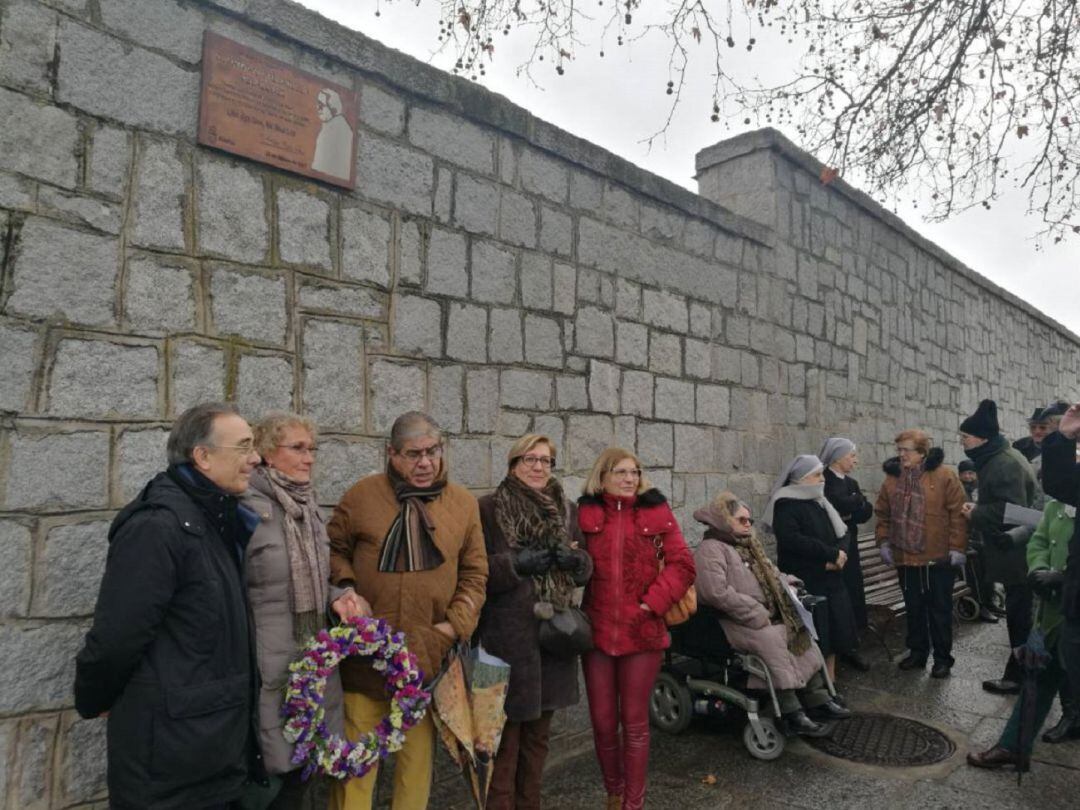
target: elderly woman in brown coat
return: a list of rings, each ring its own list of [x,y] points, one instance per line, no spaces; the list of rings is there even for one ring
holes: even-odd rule
[[[575,588],[586,583],[593,569],[590,555],[578,545],[584,541],[576,519],[576,506],[567,500],[560,483],[551,473],[555,465],[555,446],[547,436],[531,434],[519,438],[509,450],[507,475],[494,492],[478,499],[488,559],[487,599],[481,613],[478,634],[484,648],[512,665],[505,707],[508,721],[503,731],[486,806],[492,810],[539,810],[542,772],[548,751],[549,730],[554,711],[578,703],[578,655],[543,648],[540,625],[549,612],[575,604]]]
[[[784,721],[792,732],[808,736],[823,736],[829,730],[803,712],[803,704],[814,718],[826,720],[847,718],[851,713],[832,699],[822,675],[823,658],[792,603],[788,588],[796,579],[780,572],[768,558],[754,531],[749,507],[730,492],[721,492],[706,506],[695,511],[694,518],[708,527],[695,555],[697,574],[695,583],[699,600],[721,612],[719,620],[728,640],[735,649],[759,656],[766,664],[773,682]],[[750,686],[763,687],[762,683],[753,677]]]
[[[245,550],[245,574],[261,683],[258,711],[260,746],[271,788],[261,799],[273,810],[300,808],[312,782],[301,779],[302,768],[291,762],[293,747],[282,736],[283,719],[280,714],[290,664],[308,637],[327,625],[327,606],[342,593],[329,585],[329,540],[311,482],[317,447],[316,426],[309,420],[295,414],[279,413],[269,414],[254,426],[255,446],[264,463],[254,470],[243,503],[261,519]],[[343,734],[341,685],[336,672],[327,682],[324,707],[328,727],[332,733]]]

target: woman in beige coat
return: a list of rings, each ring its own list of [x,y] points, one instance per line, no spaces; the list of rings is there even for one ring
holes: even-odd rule
[[[341,593],[329,585],[329,539],[320,514],[311,481],[317,448],[315,427],[311,421],[295,414],[270,414],[254,426],[256,448],[265,463],[253,472],[243,503],[261,519],[245,550],[245,574],[261,684],[258,709],[260,749],[272,789],[261,798],[273,810],[289,810],[302,807],[311,782],[301,780],[302,767],[292,763],[293,746],[283,738],[281,710],[289,666],[308,637],[327,625],[327,606]],[[343,734],[341,685],[336,672],[328,679],[324,707],[327,726],[332,733]]]
[[[826,720],[847,718],[851,714],[831,698],[821,673],[823,658],[791,602],[787,587],[799,581],[780,572],[768,558],[753,530],[749,507],[730,492],[721,492],[706,506],[694,512],[694,518],[709,527],[695,553],[697,575],[695,583],[699,599],[720,612],[719,621],[730,644],[737,650],[759,656],[768,668],[784,720],[791,731],[808,736],[823,736],[828,729],[803,712],[804,704],[815,718]],[[765,684],[752,677],[750,686],[761,688]]]

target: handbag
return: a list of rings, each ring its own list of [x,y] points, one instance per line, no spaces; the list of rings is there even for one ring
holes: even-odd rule
[[[540,622],[539,631],[539,642],[542,650],[557,657],[567,658],[575,656],[593,649],[592,627],[587,615],[579,608],[571,606],[564,608],[556,609],[553,616]]]
[[[667,626],[675,626],[686,622],[697,610],[697,596],[695,586],[691,583],[686,591],[665,613],[663,618]],[[658,575],[664,571],[665,561],[661,534],[654,535],[654,543],[659,570]]]

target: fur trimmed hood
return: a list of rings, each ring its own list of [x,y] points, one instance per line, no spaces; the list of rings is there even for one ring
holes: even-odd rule
[[[931,447],[927,455],[925,462],[925,470],[931,471],[939,467],[944,461],[944,451],[938,447]],[[901,466],[899,456],[895,456],[886,460],[882,465],[883,471],[888,475],[894,477],[898,477],[901,470]]]
[[[643,507],[649,507],[668,503],[666,498],[657,488],[650,488],[637,496],[636,506]],[[584,494],[577,499],[580,507],[588,504],[603,505],[603,497],[599,494]]]

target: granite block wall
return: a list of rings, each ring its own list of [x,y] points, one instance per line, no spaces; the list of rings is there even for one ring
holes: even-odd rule
[[[0,805],[30,809],[97,805],[104,801],[103,724],[79,719],[71,708],[72,661],[93,610],[110,518],[161,465],[169,421],[190,404],[210,398],[231,398],[253,419],[270,409],[298,408],[323,429],[316,485],[329,505],[357,478],[382,467],[385,431],[402,409],[426,408],[447,428],[452,475],[479,493],[499,482],[511,440],[532,429],[554,437],[565,484],[576,490],[596,454],[613,441],[636,449],[694,537],[689,512],[721,486],[732,486],[759,506],[784,458],[841,432],[861,442],[869,487],[898,427],[927,425],[955,458],[955,427],[980,396],[995,395],[1014,434],[1033,405],[1077,391],[1077,337],[968,270],[843,183],[822,187],[812,158],[769,131],[721,143],[697,156],[701,195],[691,193],[537,119],[499,97],[423,65],[284,0],[0,0],[0,742]],[[356,190],[352,194],[195,144],[202,35],[209,29],[358,92],[360,123]],[[579,751],[589,734],[582,708],[559,717],[557,753]]]

